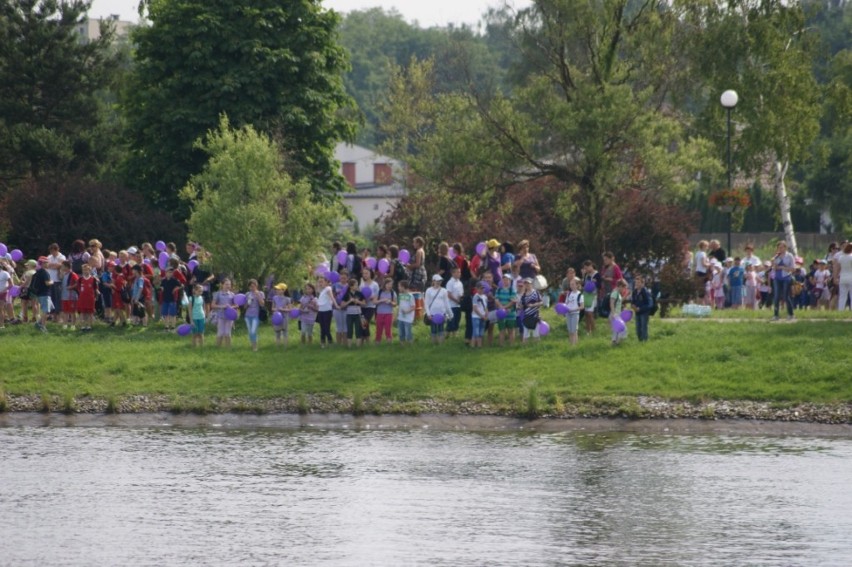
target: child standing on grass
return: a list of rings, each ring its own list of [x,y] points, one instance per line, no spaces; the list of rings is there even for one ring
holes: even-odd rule
[[[94,320],[95,307],[98,284],[97,280],[92,274],[92,267],[87,263],[82,266],[82,276],[78,282],[78,293],[77,310],[80,316],[81,330],[86,332],[91,331]]]
[[[63,329],[68,329],[75,330],[76,319],[77,287],[79,276],[71,270],[71,262],[67,260],[63,260],[60,266],[60,286],[61,313]]]
[[[340,305],[345,309],[347,326],[346,331],[347,346],[350,348],[355,344],[358,346],[363,346],[365,339],[365,333],[364,324],[362,321],[362,308],[366,302],[364,296],[358,288],[358,280],[354,277],[348,280],[348,287],[344,294]]]
[[[300,303],[301,340],[302,344],[312,344],[313,330],[317,318],[318,308],[318,302],[316,296],[316,289],[313,284],[307,283],[304,288]]]
[[[203,294],[203,286],[196,283],[193,287],[190,303],[192,326],[192,339],[194,347],[203,347],[204,343],[204,335],[206,318],[205,314]]]
[[[740,257],[735,257],[733,261],[734,265],[728,270],[727,277],[731,308],[738,309],[742,306],[743,300],[743,292],[745,276],[745,272],[742,266]]]
[[[388,342],[392,342],[391,328],[393,319],[393,311],[396,304],[396,294],[393,290],[393,279],[388,277],[384,281],[382,290],[378,294],[376,298],[376,330],[375,341],[377,344],[381,342],[383,333]]]
[[[476,284],[476,292],[472,297],[472,310],[471,319],[472,325],[471,348],[482,348],[483,340],[488,311],[486,294],[484,292],[484,283],[481,281]]]
[[[637,335],[639,341],[648,341],[648,327],[651,313],[654,303],[653,297],[649,289],[645,285],[645,281],[644,276],[637,275],[634,281],[634,289],[631,302],[632,302],[635,312]]]
[[[264,305],[265,299],[265,294],[259,290],[259,286],[256,278],[249,280],[249,290],[246,294],[246,300],[245,319],[252,351],[258,351],[258,330],[260,322],[260,308]]]
[[[415,300],[409,288],[409,284],[408,280],[402,280],[398,282],[399,293],[398,298],[398,312],[397,316],[398,332],[400,344],[404,345],[413,343],[413,324],[415,316]]]
[[[499,334],[499,343],[501,347],[505,344],[512,345],[515,340],[516,318],[517,320],[516,307],[518,298],[514,288],[512,272],[504,272],[502,276],[502,284],[495,293],[495,300],[497,309],[502,309],[506,311],[506,316],[502,319],[498,318],[497,323]]]
[[[272,298],[272,313],[281,313],[283,317],[281,324],[272,326],[275,332],[276,342],[276,346],[286,346],[288,341],[288,322],[289,316],[288,312],[291,304],[291,299],[287,291],[288,287],[287,284],[282,282],[274,286],[274,294]]]
[[[600,275],[596,270],[594,263],[590,260],[586,260],[583,265],[581,272],[583,276],[583,301],[585,312],[584,319],[587,336],[595,332],[595,314],[597,307],[597,298],[600,291]],[[586,291],[586,285],[591,289],[593,284],[595,288],[591,291]]]
[[[231,336],[233,325],[233,321],[227,319],[225,315],[226,308],[233,307],[235,294],[231,290],[231,283],[230,279],[226,278],[221,282],[219,291],[214,294],[212,301],[212,308],[216,313],[217,337],[217,346],[231,346]]]
[[[747,309],[754,310],[757,303],[758,279],[754,264],[748,264],[745,268],[745,274],[744,283],[745,281],[744,303]]]
[[[609,294],[610,308],[610,313],[609,318],[611,325],[616,318],[620,319],[620,315],[623,305],[623,296],[627,293],[628,287],[626,280],[621,279],[617,281],[616,288]],[[613,325],[612,336],[612,345],[615,346],[627,337],[626,324],[623,331],[616,331]]]
[[[579,291],[579,283],[577,279],[573,278],[568,281],[569,290],[566,296],[565,302],[568,308],[568,312],[566,316],[570,344],[574,345],[578,344],[578,331],[580,314],[584,307],[584,294]]]
[[[123,326],[127,326],[127,307],[125,302],[127,282],[123,273],[121,266],[113,263],[112,268],[113,272],[112,277],[108,285],[112,291],[112,302],[113,320],[111,325],[116,325],[120,320]]]

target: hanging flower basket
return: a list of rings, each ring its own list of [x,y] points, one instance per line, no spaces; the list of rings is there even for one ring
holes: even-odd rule
[[[742,190],[736,189],[724,189],[710,193],[709,200],[710,206],[716,207],[723,212],[732,212],[735,208],[740,208],[744,209],[749,207],[751,203],[748,193]]]

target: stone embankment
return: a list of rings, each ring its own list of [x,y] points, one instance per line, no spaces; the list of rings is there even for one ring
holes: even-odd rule
[[[577,402],[542,401],[537,408],[496,406],[483,403],[428,400],[408,402],[370,398],[358,399],[308,395],[294,398],[261,399],[235,398],[220,399],[214,398],[136,395],[112,399],[27,396],[6,395],[5,410],[11,412],[33,412],[79,414],[129,414],[160,413],[208,415],[213,414],[340,414],[363,415],[427,415],[529,417],[556,419],[588,418],[746,420],[832,424],[852,424],[852,404],[791,403],[717,400],[695,402],[666,400],[652,397],[626,397]]]

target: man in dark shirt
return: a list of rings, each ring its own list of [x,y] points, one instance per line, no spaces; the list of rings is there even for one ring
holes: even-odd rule
[[[32,277],[30,284],[30,297],[36,297],[39,304],[40,312],[39,317],[36,323],[36,327],[43,332],[47,333],[46,324],[47,318],[52,306],[51,295],[51,288],[53,283],[46,268],[49,260],[43,256],[39,258],[38,267]]]

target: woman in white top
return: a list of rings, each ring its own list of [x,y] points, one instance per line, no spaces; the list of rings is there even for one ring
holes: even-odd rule
[[[705,304],[709,298],[706,298],[705,285],[708,279],[709,270],[711,265],[707,252],[709,245],[709,241],[703,240],[698,243],[698,250],[694,256],[694,264],[696,285],[699,291],[698,292],[700,298],[705,298]]]
[[[444,341],[445,323],[451,319],[453,315],[447,290],[442,287],[443,279],[441,275],[435,274],[432,278],[432,286],[426,290],[424,300],[425,314],[432,320],[431,327],[431,335],[433,343],[440,343]],[[442,316],[440,323],[436,323],[434,319],[437,316]]]
[[[321,289],[317,298],[317,321],[320,326],[320,338],[321,348],[325,348],[328,345],[332,344],[331,325],[333,313],[334,297],[332,288],[328,279],[322,276],[318,277],[318,289]]]
[[[846,307],[847,301],[852,309],[852,243],[846,243],[842,250],[836,254],[833,263],[833,277],[838,290],[838,310],[843,311]]]

